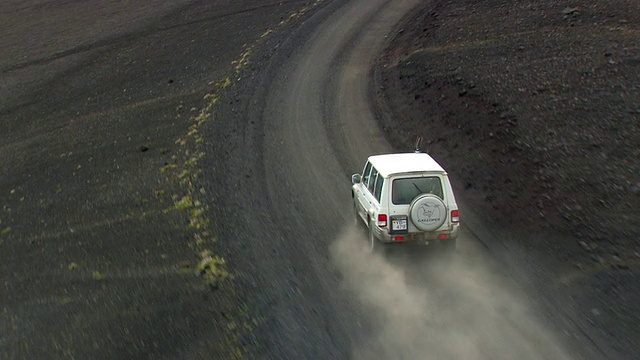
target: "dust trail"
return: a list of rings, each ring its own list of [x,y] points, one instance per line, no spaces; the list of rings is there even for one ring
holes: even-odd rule
[[[374,328],[374,334],[366,340],[354,345],[352,358],[357,359],[569,359],[562,349],[527,310],[526,303],[506,289],[504,275],[490,273],[480,254],[456,254],[450,261],[437,263],[437,256],[427,257],[384,256],[369,253],[362,233],[352,227],[343,232],[331,246],[332,261],[344,277],[343,286],[357,297]]]

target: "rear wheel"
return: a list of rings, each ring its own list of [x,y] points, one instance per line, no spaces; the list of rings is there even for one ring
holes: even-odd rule
[[[378,253],[383,252],[384,248],[384,244],[381,242],[375,237],[374,230],[373,230],[375,225],[371,220],[369,223],[368,235],[369,245],[369,249],[371,253]]]

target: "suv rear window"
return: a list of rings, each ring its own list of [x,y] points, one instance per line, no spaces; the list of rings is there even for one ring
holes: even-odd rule
[[[442,199],[443,195],[441,181],[439,177],[434,176],[432,177],[422,177],[402,178],[393,180],[392,187],[392,203],[398,205],[410,204],[415,197],[423,193],[435,195]]]

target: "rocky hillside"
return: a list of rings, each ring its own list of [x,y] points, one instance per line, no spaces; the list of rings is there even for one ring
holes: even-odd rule
[[[636,0],[588,0],[570,6],[553,1],[436,0],[423,7],[397,34],[392,46],[381,62],[377,78],[379,90],[396,116],[393,123],[382,124],[392,142],[400,148],[409,148],[417,135],[427,139],[429,152],[443,162],[474,205],[500,225],[569,235],[571,240],[564,245],[552,244],[571,252],[581,248],[608,265],[626,268],[639,260],[640,228],[640,9]]]

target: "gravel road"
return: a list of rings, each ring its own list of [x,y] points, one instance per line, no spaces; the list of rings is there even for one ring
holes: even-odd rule
[[[386,259],[367,255],[361,234],[350,226],[352,219],[349,188],[350,173],[358,172],[368,154],[393,151],[376,125],[370,101],[368,77],[373,63],[386,43],[386,34],[420,2],[410,0],[333,2],[291,34],[265,45],[267,56],[252,65],[254,70],[242,75],[244,84],[225,97],[212,131],[214,138],[227,140],[212,147],[208,176],[215,184],[224,183],[213,202],[219,204],[216,215],[224,238],[233,239],[226,256],[233,263],[242,263],[240,280],[253,310],[263,320],[251,334],[256,357],[263,358],[434,358],[507,358],[540,359],[582,358],[591,352],[575,350],[589,344],[568,324],[551,321],[546,308],[531,301],[525,275],[508,267],[518,264],[495,260],[494,256],[507,250],[488,251],[477,236],[492,236],[479,224],[474,233],[464,228],[458,258],[448,265],[431,258],[415,262],[403,257]],[[522,254],[511,254],[514,259]]]
[[[552,308],[529,278],[526,253],[517,248],[488,246],[490,237],[508,237],[489,228],[462,202],[463,226],[457,257],[447,263],[428,253],[416,258],[399,255],[384,258],[367,253],[360,229],[353,227],[348,181],[370,154],[394,151],[375,121],[381,110],[372,103],[370,74],[396,26],[420,4],[420,0],[247,1],[156,1],[137,4],[97,0],[91,7],[75,2],[11,1],[0,4],[0,127],[0,202],[0,276],[0,357],[10,359],[39,358],[110,358],[391,359],[601,359],[600,351],[567,319],[572,314]],[[231,279],[221,285],[195,273],[209,273],[209,254],[224,257]]]

